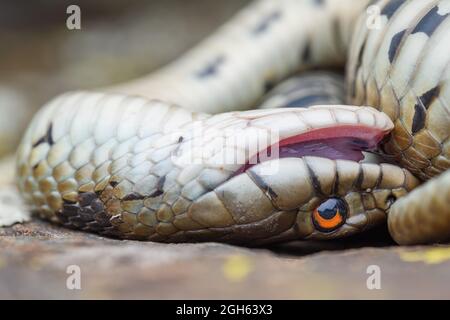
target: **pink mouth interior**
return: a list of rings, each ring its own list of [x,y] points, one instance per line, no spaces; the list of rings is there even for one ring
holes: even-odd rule
[[[315,129],[280,141],[278,146],[279,150],[279,158],[295,157],[298,158],[305,156],[314,156],[326,158],[334,160],[338,159],[356,161],[361,161],[364,157],[362,151],[374,151],[387,133],[377,128],[369,127],[358,125],[347,125]],[[237,174],[244,172],[256,164],[264,161],[269,156],[269,160],[273,158],[270,150],[277,146],[272,146],[267,149],[253,156],[248,163],[241,167],[236,173]]]

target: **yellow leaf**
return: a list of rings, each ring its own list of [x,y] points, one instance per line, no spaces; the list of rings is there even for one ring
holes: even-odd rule
[[[236,254],[231,256],[227,258],[223,266],[223,273],[227,279],[234,282],[238,282],[244,280],[252,270],[253,266],[252,262],[250,258],[240,254]]]
[[[425,250],[417,251],[412,251],[400,252],[400,257],[403,261],[412,262],[423,262],[427,264],[438,264],[448,260],[450,260],[450,246],[445,248],[434,248]]]

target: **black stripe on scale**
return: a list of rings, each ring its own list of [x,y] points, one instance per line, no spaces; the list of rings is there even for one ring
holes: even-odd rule
[[[144,198],[146,197],[136,192],[132,192],[132,193],[126,195],[122,200],[125,201],[142,200],[146,199]]]
[[[162,176],[158,181],[156,185],[156,190],[151,194],[148,196],[152,198],[155,197],[162,195],[164,193],[164,189],[163,189],[166,178],[166,176]]]
[[[430,37],[438,27],[445,19],[450,14],[440,15],[438,12],[439,8],[437,4],[424,16],[416,26],[412,32],[412,34],[423,32],[424,33]]]
[[[404,36],[407,30],[406,29],[404,30],[399,32],[393,36],[391,41],[388,54],[391,65],[396,55],[401,43]]]
[[[317,176],[313,170],[305,160],[304,162],[309,173],[310,179],[316,194],[323,195],[324,195],[323,191],[322,191],[320,182]]]
[[[337,165],[335,165],[335,178],[332,191],[331,191],[333,195],[337,195],[339,192],[339,186],[340,182],[339,171],[337,168]]]
[[[272,200],[276,199],[278,196],[278,194],[268,185],[266,183],[260,176],[251,170],[247,170],[247,173],[249,176],[256,184],[261,190],[263,190],[266,195]]]
[[[252,29],[251,33],[254,35],[259,35],[264,33],[268,31],[273,24],[274,22],[279,21],[282,15],[280,11],[275,11],[266,16]]]
[[[436,86],[422,95],[419,99],[423,106],[427,109],[428,109],[434,99],[438,97],[440,93],[440,86]]]
[[[98,198],[98,197],[95,193],[91,192],[80,192],[78,196],[78,201],[80,205],[80,206],[84,207],[85,206],[89,206],[93,200]]]
[[[387,16],[388,19],[390,19],[400,7],[401,5],[405,3],[405,0],[391,0],[385,5],[381,11],[381,15],[383,15]]]
[[[200,79],[208,78],[217,74],[220,66],[223,65],[226,59],[223,55],[220,55],[207,64],[206,66],[196,73],[196,77]]]
[[[426,115],[427,110],[432,103],[435,98],[437,98],[440,92],[440,86],[437,86],[423,94],[421,97],[418,97],[418,100],[415,106],[415,112],[413,118],[412,126],[411,130],[413,135],[414,135],[425,127]]]
[[[111,228],[112,226],[110,222],[110,216],[104,212],[105,208],[102,202],[95,193],[89,192],[80,192],[78,196],[78,204],[74,203],[71,201],[63,201],[62,209],[57,211],[56,215],[65,226],[79,228],[88,231],[93,231],[98,232],[103,230],[106,228]]]
[[[426,115],[426,111],[420,104],[416,104],[415,107],[415,112],[413,117],[412,128],[412,134],[414,135],[418,132],[423,129],[425,125]]]
[[[48,143],[49,145],[53,145],[54,143],[54,141],[52,135],[52,124],[51,122],[44,136],[42,137],[37,141],[33,144],[33,148],[34,148],[43,143]]]
[[[359,169],[358,176],[356,180],[353,185],[356,189],[361,189],[362,184],[364,180],[364,171],[362,166],[360,164]]]

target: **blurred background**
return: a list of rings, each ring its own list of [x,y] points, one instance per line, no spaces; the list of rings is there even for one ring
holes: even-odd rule
[[[76,1],[54,0],[25,1],[1,0],[0,5],[0,99],[2,113],[0,117],[0,155],[13,151],[16,147],[21,134],[33,113],[46,102],[57,94],[70,90],[93,88],[121,82],[146,74],[177,57],[210,33],[246,4],[249,0],[212,1],[208,0],[172,0],[158,1],[130,0],[126,1],[112,0],[80,0]],[[67,7],[74,4],[81,8],[81,30],[69,30],[66,26],[66,21],[70,14],[66,13]]]

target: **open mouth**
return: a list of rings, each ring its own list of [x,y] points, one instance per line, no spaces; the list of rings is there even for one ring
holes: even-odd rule
[[[304,133],[281,140],[277,145],[273,145],[251,157],[249,161],[236,172],[236,174],[244,172],[253,166],[259,163],[276,158],[286,158],[291,157],[300,158],[306,156],[313,156],[331,159],[332,160],[349,160],[358,162],[364,159],[363,151],[375,151],[380,143],[385,137],[387,132],[379,128],[360,125],[337,125],[339,126],[313,129]]]

